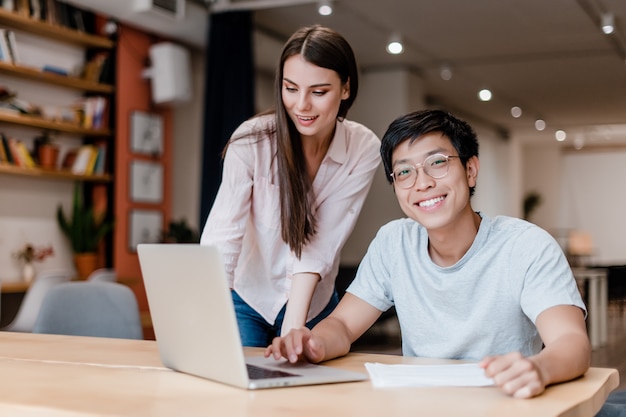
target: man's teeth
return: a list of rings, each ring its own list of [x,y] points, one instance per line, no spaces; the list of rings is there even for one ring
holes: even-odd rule
[[[446,197],[442,196],[439,196],[441,197],[438,197],[423,201],[418,203],[419,206],[422,207],[429,207],[434,205],[441,201]]]

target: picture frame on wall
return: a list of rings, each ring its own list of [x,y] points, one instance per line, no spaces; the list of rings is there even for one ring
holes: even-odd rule
[[[163,181],[164,175],[162,163],[139,160],[135,160],[130,162],[129,189],[130,197],[131,201],[136,202],[158,204],[163,202]]]
[[[161,115],[140,111],[133,111],[130,116],[130,144],[132,153],[156,156],[161,156],[163,153],[163,132],[164,128],[163,123],[163,119]]]
[[[159,211],[155,210],[135,209],[130,211],[129,218],[129,226],[128,249],[132,252],[137,252],[137,245],[143,243],[160,243],[163,229],[163,214]]]

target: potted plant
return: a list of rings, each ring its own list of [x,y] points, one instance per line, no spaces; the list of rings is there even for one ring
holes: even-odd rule
[[[39,136],[34,139],[35,149],[35,154],[40,166],[45,169],[57,169],[57,161],[59,153],[59,147],[53,143],[50,136],[50,132],[44,131],[41,136]]]
[[[542,203],[542,199],[540,194],[534,191],[530,191],[525,195],[523,203],[523,219],[528,220],[537,207]]]
[[[196,230],[195,230],[188,225],[186,220],[184,218],[179,221],[171,221],[169,224],[169,229],[161,232],[161,242],[166,243],[198,243],[200,238],[200,237]]]
[[[98,218],[95,213],[94,208],[85,206],[81,191],[80,184],[77,182],[74,189],[73,204],[71,217],[66,217],[60,204],[57,209],[57,217],[58,223],[63,233],[69,239],[74,256],[74,259],[80,278],[84,279],[94,270],[97,268],[97,251],[101,242],[104,238],[113,228],[113,221],[108,221],[102,218]]]

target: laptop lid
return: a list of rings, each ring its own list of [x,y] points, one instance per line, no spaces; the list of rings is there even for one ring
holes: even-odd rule
[[[367,379],[365,373],[351,372],[321,365],[303,364],[292,365],[285,361],[276,361],[271,358],[257,357],[245,358],[230,292],[225,275],[223,263],[217,247],[194,244],[139,244],[137,249],[149,307],[161,360],[167,368],[247,389],[355,381]],[[253,364],[290,374],[266,378],[251,379],[248,374],[246,359]]]

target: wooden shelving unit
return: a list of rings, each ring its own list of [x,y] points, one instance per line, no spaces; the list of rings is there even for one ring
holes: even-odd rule
[[[92,137],[104,137],[111,136],[111,131],[107,129],[90,129],[72,123],[51,121],[44,119],[40,117],[20,114],[14,114],[10,112],[0,111],[0,122],[8,123],[48,130]]]
[[[54,179],[90,182],[112,182],[112,176],[108,174],[102,175],[80,175],[74,174],[70,171],[58,170],[53,170],[38,168],[24,168],[13,165],[5,164],[0,163],[0,174],[13,175]]]
[[[44,72],[38,69],[29,67],[11,64],[6,62],[0,61],[0,72],[23,78],[76,89],[88,92],[110,94],[114,92],[114,87],[107,84],[96,83],[75,77],[58,75],[53,73]]]
[[[0,8],[0,25],[29,32],[38,35],[52,38],[57,40],[84,46],[109,49],[114,47],[114,42],[107,38],[95,35],[85,33],[58,25],[55,25],[27,17]]]
[[[89,34],[73,29],[28,17],[0,8],[0,27],[5,27],[26,32],[61,42],[77,45],[87,48],[111,49],[115,46],[113,41],[105,37]],[[65,76],[53,73],[44,72],[37,68],[0,61],[0,73],[35,81],[79,90],[84,92],[109,95],[114,93],[114,85],[99,83],[72,76]],[[40,129],[97,139],[108,139],[112,138],[112,132],[108,128],[98,129],[87,128],[74,123],[49,120],[39,116],[27,115],[15,112],[0,110],[0,123],[18,125],[36,129]],[[31,168],[26,168],[0,162],[0,175],[10,175],[48,179],[104,183],[113,182],[111,174],[97,175],[77,175],[69,171],[44,169],[39,167]]]

